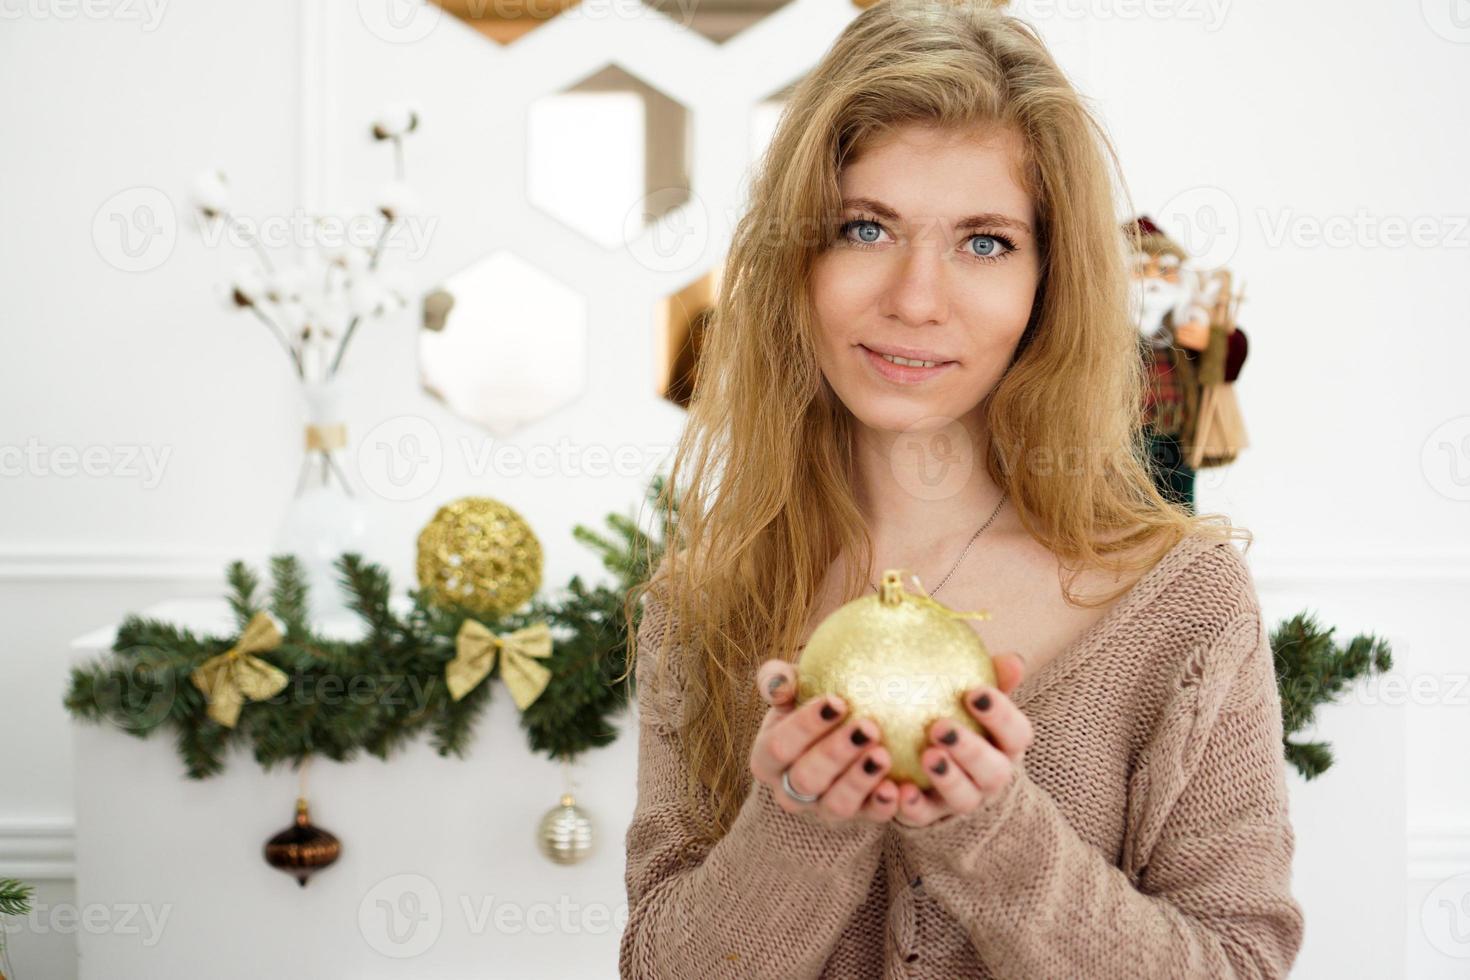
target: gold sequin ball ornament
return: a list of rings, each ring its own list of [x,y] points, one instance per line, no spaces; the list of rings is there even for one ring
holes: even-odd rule
[[[987,612],[955,612],[923,592],[921,582],[917,593],[905,589],[901,570],[885,570],[880,592],[848,602],[830,614],[815,629],[797,661],[798,702],[834,693],[847,703],[850,718],[870,718],[878,724],[891,759],[890,776],[896,780],[910,780],[924,790],[932,785],[920,757],[929,743],[927,732],[933,722],[943,717],[980,734],[983,730],[963,704],[964,692],[978,685],[996,685],[995,668],[977,632],[961,620],[990,618]]]
[[[443,606],[457,605],[486,617],[500,617],[513,611],[533,597],[540,585],[543,562],[542,546],[530,527],[515,510],[497,500],[481,497],[465,497],[442,506],[418,536],[417,574],[420,585],[433,603]]]

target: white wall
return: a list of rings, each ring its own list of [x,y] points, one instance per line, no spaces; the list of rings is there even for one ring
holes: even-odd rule
[[[145,272],[124,272],[105,261],[92,227],[119,194],[155,187],[181,209],[193,174],[211,163],[227,168],[250,213],[359,207],[387,165],[360,127],[384,99],[409,96],[424,104],[426,125],[409,146],[409,175],[437,222],[429,253],[413,270],[429,283],[502,246],[574,283],[590,298],[593,375],[583,399],[508,441],[518,446],[667,446],[680,414],[652,398],[652,302],[703,272],[720,252],[748,149],[747,105],[782,87],[816,57],[852,11],[830,0],[801,0],[721,50],[651,17],[619,18],[610,9],[543,27],[509,49],[496,49],[445,17],[415,42],[385,40],[368,28],[376,3],[264,0],[245,6],[175,0],[153,26],[141,4],[92,18],[53,1],[5,5],[0,34],[0,270],[0,446],[143,448],[169,455],[156,486],[123,472],[80,478],[28,472],[0,477],[0,614],[11,630],[0,690],[0,735],[25,749],[0,755],[0,870],[44,880],[48,906],[71,901],[71,728],[59,706],[70,638],[165,597],[216,593],[225,561],[265,554],[294,480],[301,407],[279,355],[256,326],[218,310],[208,287],[241,260],[181,232],[165,262]],[[1399,675],[1422,686],[1406,705],[1382,685],[1322,714],[1316,734],[1338,749],[1340,764],[1316,783],[1292,783],[1308,938],[1296,975],[1454,976],[1470,949],[1446,939],[1452,900],[1469,889],[1470,823],[1464,645],[1454,616],[1470,583],[1470,503],[1455,478],[1469,466],[1470,298],[1463,288],[1470,208],[1457,168],[1469,151],[1470,60],[1444,5],[1159,3],[1150,18],[1098,1],[1028,8],[1068,70],[1095,99],[1117,143],[1137,206],[1175,230],[1219,228],[1211,245],[1248,284],[1242,320],[1253,347],[1238,389],[1253,445],[1236,466],[1201,481],[1201,509],[1225,511],[1258,534],[1250,558],[1271,618],[1313,607],[1344,636],[1373,629],[1394,641]],[[518,133],[526,99],[576,80],[612,57],[696,110],[694,188],[712,229],[700,254],[660,268],[589,242],[525,205]],[[432,420],[443,441],[444,474],[431,493],[406,503],[369,499],[377,555],[407,584],[415,532],[439,503],[468,492],[494,495],[518,507],[543,538],[548,583],[598,569],[568,529],[634,503],[644,478],[526,477],[471,472],[459,441],[484,439],[418,391],[412,326],[405,320],[364,334],[352,352],[348,409],[354,445],[378,423],[415,415]],[[71,933],[35,923],[11,942],[19,976],[72,977]],[[516,742],[509,771],[530,798],[552,803],[559,784]],[[1418,220],[1428,244],[1382,245],[1396,223]],[[525,835],[525,819],[485,815],[487,832]],[[1313,244],[1313,229],[1348,224],[1346,245]],[[631,807],[631,767],[622,799],[608,792],[599,803],[614,815]],[[170,763],[169,745],[116,745]]]

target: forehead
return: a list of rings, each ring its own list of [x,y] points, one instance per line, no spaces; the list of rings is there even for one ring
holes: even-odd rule
[[[883,201],[906,217],[954,218],[984,211],[998,211],[1017,217],[1034,227],[1035,219],[1032,200],[1021,179],[1026,147],[1018,130],[1011,126],[988,126],[965,130],[946,129],[924,124],[909,124],[884,134],[862,145],[839,173],[839,188],[843,198],[864,197]]]

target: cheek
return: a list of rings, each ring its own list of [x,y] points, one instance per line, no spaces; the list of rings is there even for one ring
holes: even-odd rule
[[[1024,276],[997,277],[982,288],[969,292],[964,301],[964,316],[967,322],[987,325],[984,333],[988,346],[1009,348],[1018,342],[1031,315],[1036,289],[1035,279]]]
[[[817,321],[819,347],[831,352],[849,345],[848,334],[861,322],[859,314],[871,306],[871,300],[864,291],[871,278],[855,275],[851,264],[842,262],[842,256],[826,256],[813,265],[810,281],[812,304]]]

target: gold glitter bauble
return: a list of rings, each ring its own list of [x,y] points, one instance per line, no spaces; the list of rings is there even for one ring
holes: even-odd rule
[[[978,685],[996,685],[994,666],[978,634],[961,620],[990,618],[984,613],[957,613],[921,592],[905,591],[899,570],[886,570],[882,580],[882,592],[847,602],[824,619],[811,635],[798,661],[798,702],[833,693],[845,700],[851,719],[870,718],[877,723],[892,761],[889,773],[893,779],[911,781],[925,790],[933,784],[921,761],[932,722],[943,717],[979,733],[983,731],[963,703],[964,692]]]
[[[560,864],[575,864],[590,854],[594,841],[592,822],[586,812],[576,805],[572,795],[568,793],[562,796],[559,804],[544,815],[538,829],[538,843],[542,853],[553,861]]]
[[[418,537],[417,572],[420,585],[434,603],[443,606],[457,605],[484,616],[498,617],[514,611],[534,595],[541,583],[543,556],[539,540],[517,512],[497,500],[479,497],[463,497],[440,508]]]

